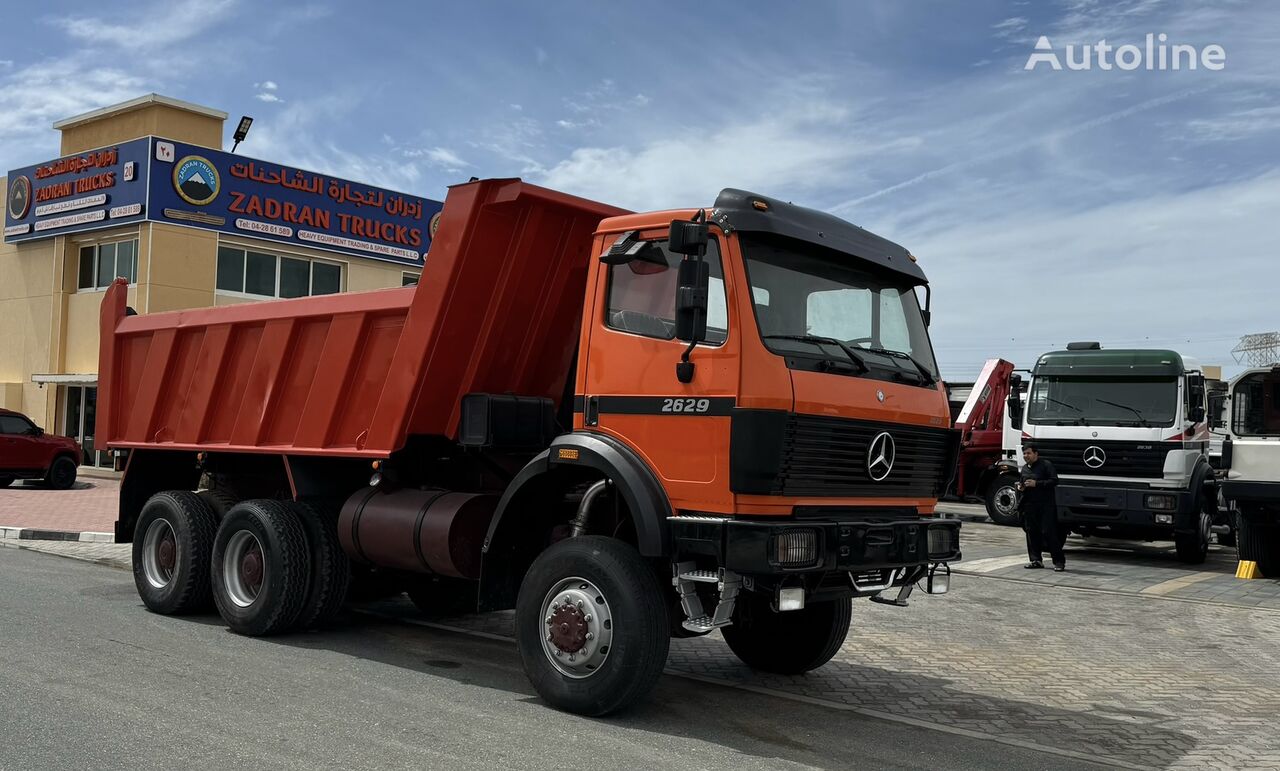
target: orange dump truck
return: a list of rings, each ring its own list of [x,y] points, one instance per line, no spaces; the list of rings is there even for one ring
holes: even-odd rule
[[[955,467],[957,441],[928,337],[928,284],[914,257],[899,245],[826,214],[739,190],[725,189],[712,209],[635,213],[506,178],[453,186],[417,287],[145,315],[126,309],[126,285],[119,279],[102,302],[98,433],[125,460],[116,539],[132,543],[135,582],[146,607],[161,614],[181,613],[214,604],[232,630],[254,636],[321,624],[341,608],[351,575],[376,573],[406,589],[422,611],[515,609],[521,661],[540,695],[559,708],[595,716],[618,710],[646,694],[663,670],[670,638],[721,631],[732,651],[753,668],[797,674],[824,664],[846,639],[853,597],[903,605],[914,587],[945,592],[950,562],[959,559],[959,522],[934,518],[934,505]]]

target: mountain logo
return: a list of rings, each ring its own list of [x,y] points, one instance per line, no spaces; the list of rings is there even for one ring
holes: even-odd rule
[[[10,185],[8,200],[8,213],[12,219],[17,220],[24,218],[29,211],[32,195],[31,180],[23,174],[14,178]]]
[[[211,162],[201,156],[192,155],[181,158],[174,167],[173,180],[174,188],[182,199],[191,204],[199,206],[207,204],[215,199],[220,189],[220,178],[218,172]]]

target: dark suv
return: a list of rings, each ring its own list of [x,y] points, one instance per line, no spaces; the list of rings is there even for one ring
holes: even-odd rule
[[[68,489],[75,483],[78,467],[83,456],[81,447],[76,441],[68,437],[48,435],[23,414],[0,408],[0,488],[9,486],[15,479],[42,479],[53,489]]]

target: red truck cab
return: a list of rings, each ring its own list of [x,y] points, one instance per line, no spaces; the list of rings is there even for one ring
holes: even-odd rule
[[[20,479],[40,479],[53,489],[68,489],[74,484],[82,455],[80,445],[72,438],[48,434],[22,413],[0,408],[0,487],[6,487]]]

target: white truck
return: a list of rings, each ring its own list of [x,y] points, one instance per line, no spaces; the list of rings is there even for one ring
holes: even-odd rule
[[[1178,558],[1185,563],[1201,563],[1206,557],[1212,533],[1219,533],[1219,543],[1231,543],[1233,532],[1228,512],[1219,511],[1216,479],[1208,459],[1210,437],[1204,374],[1196,361],[1170,350],[1123,349],[1105,350],[1097,343],[1070,343],[1065,350],[1042,354],[1033,369],[1024,415],[1014,413],[1024,442],[1033,442],[1042,456],[1054,464],[1060,479],[1056,498],[1061,529],[1085,536],[1147,541],[1174,540]]]
[[[1222,462],[1225,477],[1222,482],[1223,495],[1235,515],[1239,537],[1239,558],[1256,562],[1264,575],[1271,578],[1280,578],[1280,366],[1248,370],[1231,380],[1227,398],[1228,407],[1227,438],[1223,443]]]

